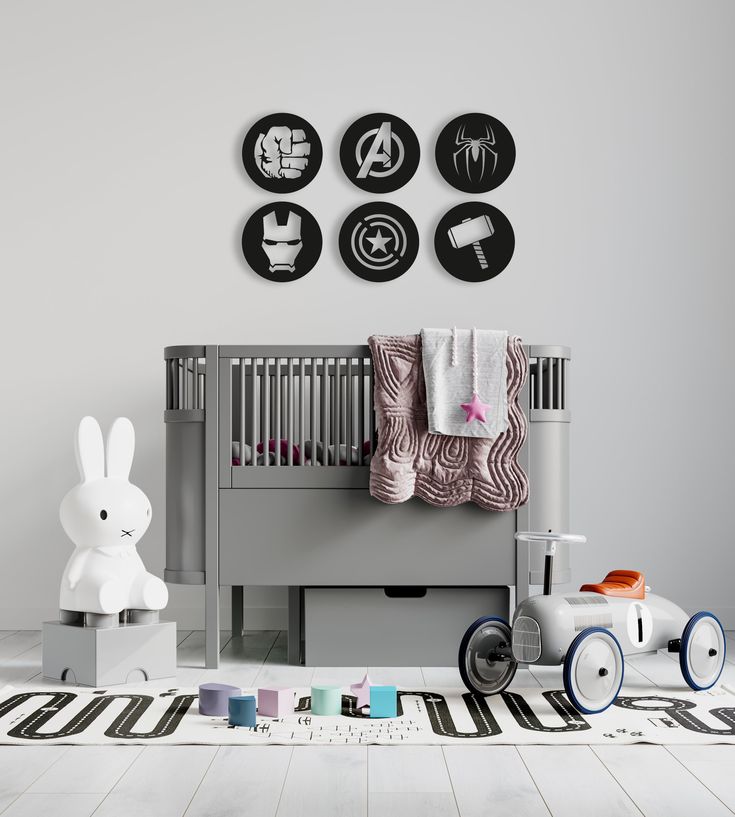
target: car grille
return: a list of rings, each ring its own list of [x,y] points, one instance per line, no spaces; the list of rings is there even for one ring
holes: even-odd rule
[[[514,659],[519,662],[526,663],[532,663],[538,660],[541,654],[541,638],[539,625],[534,619],[524,616],[519,616],[514,622],[512,630],[512,650]]]

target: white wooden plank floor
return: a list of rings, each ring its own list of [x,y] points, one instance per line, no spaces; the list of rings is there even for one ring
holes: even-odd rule
[[[581,814],[716,817],[735,814],[735,746],[457,746],[397,747],[213,747],[202,746],[0,747],[0,816],[5,817],[129,817],[233,817],[244,813],[256,817],[366,816],[499,817],[576,817]],[[224,680],[247,687],[268,683],[307,686],[313,682],[347,684],[369,673],[372,680],[419,688],[461,685],[455,667],[288,667],[285,633],[258,631],[238,639],[223,631],[220,670],[204,668],[204,640],[202,632],[179,633],[177,684],[191,687],[205,680]],[[42,686],[40,632],[0,631],[0,684]],[[626,686],[649,689],[681,681],[676,656],[662,652],[626,661]],[[560,686],[562,673],[556,668],[519,669],[514,686]],[[728,633],[729,660],[724,677],[735,688],[735,634]],[[152,685],[171,685],[169,679]]]

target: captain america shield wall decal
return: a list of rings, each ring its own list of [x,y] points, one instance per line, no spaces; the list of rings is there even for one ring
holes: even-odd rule
[[[393,280],[404,274],[414,262],[418,251],[419,241],[418,231],[411,217],[399,207],[385,202],[377,202],[363,205],[352,212],[345,220],[340,230],[339,239],[340,253],[345,264],[355,275],[367,281],[376,282],[385,282]]]
[[[279,282],[294,281],[306,275],[318,261],[322,247],[322,235],[317,221],[304,207],[288,202],[275,202],[261,207],[250,216],[244,228],[242,238],[242,251],[247,262],[256,273],[267,280]]]
[[[376,113],[359,118],[346,130],[340,145],[340,162],[345,173],[352,183],[368,192],[375,193],[393,192],[406,184],[412,177],[417,169],[420,157],[420,149],[417,137],[411,127],[399,117],[384,113]]]
[[[496,118],[482,113],[467,113],[453,119],[442,130],[437,140],[435,154],[437,166],[444,179],[456,189],[469,193],[483,193],[494,189],[504,182],[512,171],[515,162],[516,152],[514,140],[506,126]]]

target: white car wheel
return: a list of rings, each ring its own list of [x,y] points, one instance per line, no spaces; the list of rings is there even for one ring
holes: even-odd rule
[[[584,630],[574,639],[565,658],[563,674],[565,691],[570,701],[577,710],[585,714],[592,714],[602,712],[612,704],[621,689],[624,672],[624,660],[622,650],[618,641],[610,631],[600,627],[592,627]]]
[[[726,648],[726,641],[723,627],[715,615],[705,611],[696,613],[689,621],[682,634],[679,654],[681,671],[688,685],[695,690],[704,690],[713,686],[719,678],[725,662]]]

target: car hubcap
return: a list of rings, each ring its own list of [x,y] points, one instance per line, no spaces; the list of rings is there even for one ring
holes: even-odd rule
[[[479,628],[473,635],[467,648],[467,669],[471,678],[477,687],[491,692],[502,685],[507,673],[512,672],[513,666],[511,661],[499,659],[499,650],[508,645],[508,634],[503,632],[497,625],[488,624]]]
[[[723,647],[721,631],[715,620],[708,618],[704,618],[697,622],[690,637],[688,647],[688,661],[689,669],[694,681],[701,686],[708,686],[718,674],[721,662],[719,656]]]
[[[576,685],[583,697],[592,702],[606,701],[613,691],[616,675],[616,657],[610,644],[601,638],[594,638],[581,649],[576,663],[575,672]]]

